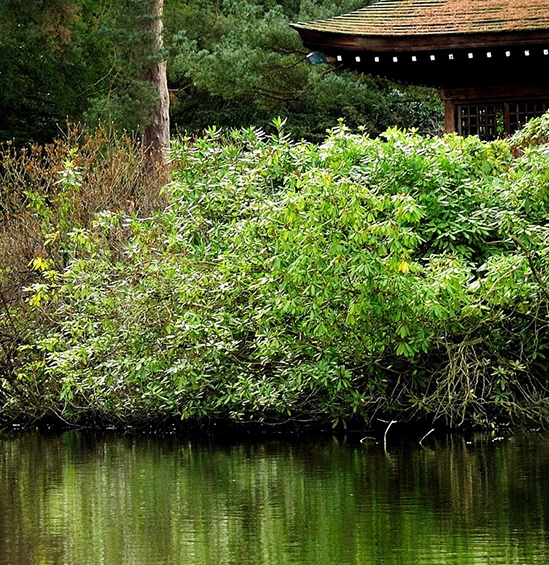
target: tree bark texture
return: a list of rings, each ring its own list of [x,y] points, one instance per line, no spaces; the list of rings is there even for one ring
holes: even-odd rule
[[[164,151],[169,147],[170,137],[169,96],[167,81],[166,61],[160,60],[154,62],[144,74],[144,80],[151,81],[158,93],[158,103],[151,113],[149,121],[143,135],[143,144],[147,165],[153,165],[163,158]],[[163,47],[163,24],[162,20],[163,10],[163,0],[148,0],[149,17],[148,26],[151,32],[152,51],[160,54]]]

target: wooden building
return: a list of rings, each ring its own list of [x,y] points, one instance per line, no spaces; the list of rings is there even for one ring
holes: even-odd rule
[[[400,82],[438,88],[445,105],[445,127],[447,132],[456,131],[463,135],[478,135],[484,139],[491,139],[512,133],[530,119],[540,115],[549,109],[549,0],[380,0],[375,3],[352,13],[325,20],[293,24],[305,46],[312,51],[322,53],[327,60],[341,67],[385,77]]]

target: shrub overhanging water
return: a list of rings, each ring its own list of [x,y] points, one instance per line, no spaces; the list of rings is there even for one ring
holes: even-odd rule
[[[17,280],[22,289],[3,288],[2,334],[4,371],[0,380],[0,416],[5,420],[26,420],[54,416],[70,422],[156,423],[173,419],[347,424],[383,415],[405,420],[426,419],[452,425],[549,420],[546,368],[549,291],[548,262],[549,149],[539,132],[543,121],[529,127],[538,144],[530,146],[528,129],[512,140],[484,143],[475,138],[423,138],[412,132],[389,130],[378,140],[350,132],[340,123],[319,146],[285,137],[281,120],[273,136],[254,128],[222,133],[212,129],[199,139],[182,138],[173,142],[171,182],[162,190],[166,205],[157,212],[112,203],[81,219],[88,195],[105,188],[92,181],[80,146],[73,144],[55,175],[58,190],[52,198],[29,177],[25,189],[25,209],[19,212],[31,227],[40,251],[25,259],[28,273]],[[12,230],[7,212],[0,245]],[[4,276],[8,276],[9,263],[0,258]],[[95,156],[95,167],[111,161]],[[8,163],[3,170],[4,177],[17,165]]]

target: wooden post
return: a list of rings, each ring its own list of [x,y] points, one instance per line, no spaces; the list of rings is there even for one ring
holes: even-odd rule
[[[454,102],[450,100],[444,100],[445,110],[445,133],[452,133],[458,131],[457,122],[456,110],[456,106]]]

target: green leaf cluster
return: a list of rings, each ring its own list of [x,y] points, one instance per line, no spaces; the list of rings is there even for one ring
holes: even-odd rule
[[[169,203],[164,210],[145,219],[108,210],[98,214],[93,228],[70,232],[66,244],[67,268],[54,272],[41,264],[42,280],[28,289],[29,303],[19,314],[28,318],[25,343],[18,349],[12,377],[0,380],[5,414],[57,414],[72,422],[92,417],[108,421],[153,422],[172,418],[275,422],[291,421],[340,424],[371,419],[377,414],[410,419],[425,418],[455,425],[465,422],[485,425],[499,419],[547,421],[546,357],[547,353],[549,232],[547,228],[549,151],[543,144],[520,150],[513,140],[484,143],[475,138],[429,138],[391,128],[377,140],[351,131],[341,122],[320,145],[293,141],[284,131],[284,120],[276,119],[270,136],[257,127],[223,132],[213,127],[200,138],[180,137],[172,148],[173,179],[164,191]],[[77,183],[74,168],[61,177]]]

